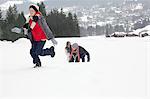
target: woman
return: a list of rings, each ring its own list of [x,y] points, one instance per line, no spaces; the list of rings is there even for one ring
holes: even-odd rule
[[[30,54],[33,59],[33,63],[37,65],[34,66],[34,68],[39,67],[41,67],[41,62],[39,56],[42,56],[51,55],[51,57],[54,57],[55,55],[54,47],[53,46],[49,48],[43,49],[44,46],[46,42],[46,40],[51,40],[54,45],[58,43],[57,42],[54,38],[54,37],[45,20],[41,13],[40,14],[39,7],[36,5],[30,5],[29,9],[30,15],[29,19],[23,27],[25,31],[26,29],[28,30],[27,34],[29,39],[30,39],[32,46],[31,51],[30,49]]]

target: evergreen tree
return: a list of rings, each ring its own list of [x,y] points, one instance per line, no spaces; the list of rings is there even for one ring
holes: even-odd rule
[[[0,22],[2,19],[2,12],[0,7]]]
[[[125,32],[125,30],[123,26],[121,25],[115,25],[114,30],[116,32]]]
[[[3,21],[1,8],[0,9],[0,29],[2,24]]]
[[[105,31],[105,26],[102,26],[96,25],[96,35],[104,35]]]
[[[54,9],[47,15],[46,20],[47,18],[47,22],[52,31],[55,35],[57,34],[58,36],[59,33],[57,28],[58,24],[57,26],[58,22],[57,18],[58,20],[57,15],[58,11],[55,9]]]
[[[72,30],[74,29],[73,18],[72,13],[69,12],[68,14],[67,21],[68,29],[67,27],[68,31],[68,36],[69,36],[73,35],[75,31]]]
[[[106,24],[106,31],[105,36],[108,37],[109,37],[109,35],[113,33],[113,26],[110,24]]]
[[[2,39],[2,31],[1,27],[2,23],[2,12],[0,8],[0,39]]]
[[[70,37],[75,36],[73,37],[80,36],[80,31],[78,23],[77,17],[72,15],[72,13],[68,13],[68,15],[66,15],[63,11],[63,9],[61,9],[60,13],[57,9],[53,9],[47,16],[48,17],[46,17],[48,24],[52,30],[56,37]]]
[[[6,18],[3,23],[1,28],[3,32],[2,38],[6,40],[14,41],[20,38],[21,37],[23,37],[23,35],[15,33],[12,33],[11,30],[13,27],[18,26],[18,22],[17,21],[18,17],[18,13],[16,5],[15,5],[12,7],[10,6],[6,13]]]
[[[77,16],[78,15],[74,14],[74,26],[75,32],[75,36],[80,36],[80,28],[78,22]]]
[[[45,5],[42,1],[41,3],[37,3],[37,4],[39,7],[39,9],[43,16],[46,17],[47,15]]]
[[[92,26],[88,26],[87,30],[88,32],[89,37],[90,36],[94,36],[96,33],[96,29]]]
[[[9,24],[13,25],[11,24],[15,24],[18,14],[16,13],[18,13],[16,5],[15,5],[12,7],[10,6],[6,14],[6,20]]]
[[[17,25],[15,26],[20,27],[21,27],[25,24],[26,20],[26,19],[23,12],[21,12],[20,14],[19,12],[17,19],[16,18]]]

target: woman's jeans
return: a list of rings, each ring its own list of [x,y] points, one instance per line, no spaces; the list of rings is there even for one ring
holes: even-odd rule
[[[52,53],[50,49],[50,48],[43,49],[44,45],[45,45],[46,41],[32,41],[31,44],[32,44],[32,48],[30,50],[30,54],[33,59],[33,63],[35,64],[39,62],[41,63],[39,56],[45,56],[53,54]]]

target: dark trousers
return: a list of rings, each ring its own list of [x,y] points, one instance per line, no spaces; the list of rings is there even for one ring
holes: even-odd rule
[[[91,61],[90,60],[90,54],[87,52],[85,53],[81,55],[80,56],[81,60],[82,58],[82,62],[85,62],[85,58],[87,55],[87,62]]]
[[[72,57],[69,62],[79,62],[78,57],[75,58],[75,59]],[[82,62],[85,62],[85,56],[83,56],[79,58],[82,59]]]
[[[74,60],[73,56],[69,61],[70,62],[79,62],[78,58],[77,56]]]
[[[50,48],[43,49],[44,45],[45,45],[46,41],[32,41],[31,44],[32,44],[32,48],[30,50],[30,54],[33,59],[33,63],[35,64],[39,62],[41,63],[39,56],[42,56],[51,55],[51,51]]]

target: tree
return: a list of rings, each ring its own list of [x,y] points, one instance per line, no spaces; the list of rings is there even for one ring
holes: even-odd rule
[[[110,24],[106,24],[106,34],[105,32],[106,37],[113,33],[113,26]]]
[[[74,30],[73,32],[74,26],[73,21],[73,17],[72,13],[69,12],[68,14],[67,21],[68,29],[67,27],[68,31],[68,36],[70,36],[74,34]]]
[[[3,20],[2,17],[2,12],[0,8],[0,39],[2,39],[2,31],[1,26],[3,21],[1,20]]]
[[[116,32],[125,32],[125,30],[123,26],[124,25],[115,25],[114,30]]]
[[[0,22],[2,19],[2,12],[0,7]]]
[[[45,5],[42,1],[41,3],[37,3],[37,4],[39,7],[39,9],[43,16],[46,17],[47,15]]]
[[[93,26],[88,26],[87,30],[88,32],[89,37],[90,36],[94,36],[96,33],[95,29],[96,30]]]
[[[17,8],[15,4],[13,7],[10,6],[6,13],[6,18],[7,19],[3,20],[3,24],[2,24],[1,28],[3,32],[2,38],[5,40],[15,41],[16,40],[24,36],[23,35],[23,34],[12,33],[11,30],[13,27],[18,26],[18,20],[17,20],[19,15],[18,14]]]
[[[80,36],[80,28],[78,22],[77,16],[78,15],[74,14],[74,25],[75,29],[74,27],[75,31],[75,36]]]
[[[18,16],[18,14],[16,13],[18,13],[16,5],[15,4],[12,8],[11,5],[6,13],[6,21],[10,24],[15,24],[16,20]]]
[[[20,13],[19,13],[17,18],[16,21],[17,22],[16,26],[21,27],[25,24],[26,20],[26,19],[23,12],[22,12]]]
[[[61,9],[60,13],[57,9],[53,9],[47,16],[46,18],[48,23],[48,24],[55,35],[57,37],[75,37],[80,36],[80,30],[79,28],[77,16],[73,16],[73,15],[72,13],[68,13],[68,15],[66,15],[63,11],[63,9]]]
[[[96,25],[96,35],[104,35],[105,33],[105,26],[102,26]]]

